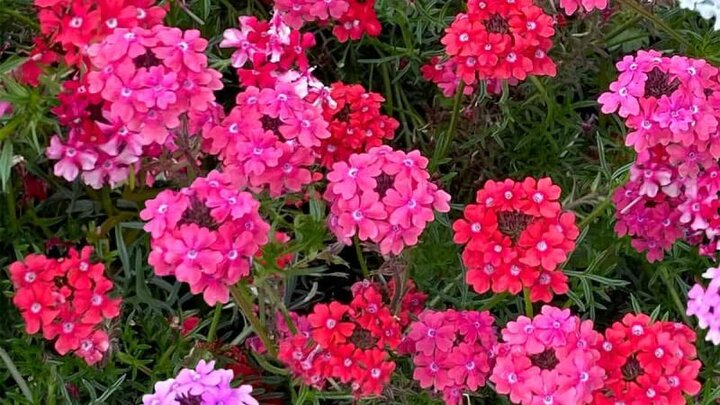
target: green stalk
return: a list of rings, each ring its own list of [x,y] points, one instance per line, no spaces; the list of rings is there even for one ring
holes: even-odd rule
[[[605,210],[611,205],[611,201],[609,198],[605,198],[600,204],[595,207],[596,208],[578,224],[578,228],[582,230],[598,217],[602,215]]]
[[[533,306],[530,297],[530,292],[529,288],[525,287],[523,289],[523,297],[525,310],[525,314],[527,317],[532,318],[533,316]]]
[[[7,188],[5,193],[7,205],[8,217],[9,225],[10,229],[14,234],[18,232],[19,228],[17,215],[16,210],[15,196],[12,178],[12,176],[10,176],[7,181]]]
[[[267,287],[265,290],[268,297],[272,306],[279,309],[288,328],[293,335],[297,333],[297,329],[288,310],[283,302],[275,295],[273,290],[266,284],[263,285]]]
[[[635,12],[651,22],[690,50],[692,48],[692,44],[688,40],[678,33],[663,20],[637,3],[633,0],[619,0],[620,3],[635,11]]]
[[[392,85],[388,69],[386,63],[380,64],[380,69],[384,88],[385,92],[385,105],[388,115],[393,115],[394,107],[393,98]]]
[[[369,278],[369,272],[367,264],[364,256],[362,250],[359,238],[356,235],[354,238],[354,243],[357,256],[361,269],[364,279]]]
[[[673,282],[670,278],[670,274],[665,266],[660,266],[660,277],[666,286],[669,291],[671,296],[678,311],[682,317],[685,324],[690,325],[690,320],[686,313],[685,307],[675,287]]]
[[[238,307],[248,320],[255,332],[263,343],[268,351],[268,353],[274,357],[277,357],[277,351],[266,329],[254,312],[252,308],[252,302],[244,285],[236,285],[231,287],[230,291]]]
[[[480,309],[481,311],[490,310],[503,301],[508,297],[508,293],[502,293],[498,294],[494,294],[487,302],[482,305]]]
[[[428,305],[428,308],[433,308],[439,302],[442,297],[448,294],[453,287],[455,287],[455,283],[458,282],[463,279],[464,275],[464,273],[462,273],[457,276],[455,280],[445,286],[442,291],[441,294],[436,295],[433,299]]]
[[[112,202],[110,194],[110,189],[107,187],[103,187],[101,191],[101,203],[108,217],[109,218],[113,217],[114,211]]]
[[[31,392],[26,382],[22,376],[19,372],[17,368],[8,354],[1,346],[0,349],[0,357],[11,375],[17,384],[26,399],[31,403],[33,403],[33,397]]]
[[[449,147],[454,137],[459,117],[461,101],[462,101],[464,94],[465,84],[462,80],[456,90],[456,95],[454,100],[452,113],[450,123],[448,128],[438,140],[434,154],[429,166],[429,170],[431,173],[435,171],[446,154]]]
[[[209,331],[207,336],[207,340],[210,344],[215,340],[216,334],[220,319],[222,310],[222,304],[218,303],[215,307],[212,320]]]

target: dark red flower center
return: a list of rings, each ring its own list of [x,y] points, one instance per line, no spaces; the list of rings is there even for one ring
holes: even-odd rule
[[[526,228],[531,221],[533,217],[519,212],[501,212],[498,216],[498,228],[501,233],[509,237],[514,242],[516,242],[520,235]]]
[[[195,197],[190,197],[190,205],[184,212],[178,225],[189,224],[195,224],[201,227],[207,228],[211,230],[216,230],[219,226],[210,213],[210,209],[201,201]]]
[[[393,177],[382,172],[376,179],[377,185],[375,191],[379,194],[379,198],[382,199],[386,194],[387,190],[393,187],[394,181]]]
[[[506,34],[510,33],[508,21],[498,13],[495,13],[482,22],[489,33],[497,33]]]
[[[670,75],[662,71],[658,68],[655,68],[647,74],[648,78],[645,84],[645,95],[652,97],[659,98],[664,95],[669,96],[680,86],[680,81],[676,78],[672,81],[670,81]]]
[[[202,397],[198,395],[182,394],[181,395],[176,397],[175,400],[179,402],[179,405],[201,405],[203,404]]]
[[[277,132],[282,122],[279,118],[273,118],[269,116],[265,115],[261,118],[261,122],[264,129],[270,131]]]
[[[555,368],[559,362],[557,358],[553,349],[548,349],[543,352],[535,355],[530,356],[531,363],[543,370],[551,370]]]
[[[162,61],[156,57],[152,51],[147,51],[146,53],[137,57],[132,60],[137,68],[143,67],[147,68],[160,65]]]
[[[621,368],[623,376],[626,381],[635,381],[637,377],[644,374],[644,370],[635,356],[631,356]]]
[[[356,327],[353,333],[350,338],[350,341],[357,347],[364,350],[372,348],[377,346],[378,339],[373,336],[369,331],[363,328]]]

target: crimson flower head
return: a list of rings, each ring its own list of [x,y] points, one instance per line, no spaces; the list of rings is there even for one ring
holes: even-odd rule
[[[110,297],[114,283],[104,275],[105,267],[102,263],[95,263],[92,258],[93,249],[87,245],[79,252],[74,248],[69,249],[68,257],[56,259],[37,254],[30,254],[21,261],[10,264],[10,272],[16,292],[13,298],[13,303],[21,313],[25,322],[25,329],[28,334],[42,333],[46,340],[55,340],[54,346],[57,352],[62,355],[72,353],[82,358],[90,365],[94,365],[104,358],[109,348],[108,336],[101,325],[105,322],[118,316],[120,312],[121,299]]]
[[[605,333],[605,341],[602,345],[600,364],[606,370],[607,376],[604,387],[594,394],[595,403],[602,405],[610,405],[622,402],[642,405],[659,404],[682,405],[686,403],[685,397],[698,394],[701,386],[697,379],[701,365],[700,361],[696,359],[695,332],[683,324],[664,321],[654,321],[644,314],[628,314],[619,322],[614,323]]]
[[[478,81],[489,80],[525,80],[528,75],[539,75],[556,76],[556,66],[547,54],[552,45],[551,39],[555,32],[553,19],[531,1],[505,1],[472,0],[467,3],[467,13],[458,13],[452,23],[446,30],[441,42],[445,47],[447,61],[443,63],[435,62],[428,66],[435,66],[435,74],[428,69],[424,71],[426,77],[440,85],[446,95],[451,95],[461,80],[468,86],[474,86]]]
[[[573,213],[563,212],[559,201],[561,189],[548,178],[535,179],[529,177],[520,182],[507,179],[501,182],[490,180],[477,192],[476,203],[465,207],[464,218],[453,223],[454,241],[465,246],[462,256],[463,263],[468,269],[466,280],[479,294],[491,290],[496,293],[505,292],[516,294],[524,288],[530,288],[531,300],[549,302],[554,295],[568,292],[567,277],[557,269],[563,263],[574,248],[579,233]]]
[[[388,307],[386,298],[391,291],[383,293],[380,285],[367,280],[352,285],[353,298],[349,304],[344,304],[334,301],[327,304],[316,304],[311,313],[305,318],[291,313],[298,332],[293,334],[284,323],[278,325],[281,335],[279,347],[279,359],[289,367],[294,376],[319,389],[323,388],[329,379],[348,385],[354,396],[358,398],[379,395],[388,383],[396,366],[390,355],[399,346],[401,337],[400,324]],[[401,305],[400,311],[410,311],[405,305]]]

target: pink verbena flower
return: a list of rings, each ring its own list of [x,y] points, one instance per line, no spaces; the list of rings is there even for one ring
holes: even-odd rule
[[[543,306],[541,313],[530,320],[524,316],[512,321],[502,331],[503,342],[498,347],[497,363],[489,379],[496,384],[497,393],[510,395],[510,400],[515,403],[530,404],[556,403],[569,405],[591,403],[593,399],[592,394],[603,386],[604,370],[597,364],[600,357],[599,348],[602,342],[602,336],[593,330],[592,321],[582,321],[567,310],[563,310],[549,306]]]
[[[617,209],[616,233],[630,236],[633,248],[644,253],[649,261],[661,260],[675,241],[682,239],[699,247],[702,254],[712,255],[717,249],[720,232],[717,210],[720,205],[718,197],[717,168],[720,157],[720,143],[715,135],[720,115],[716,107],[720,92],[720,80],[717,69],[705,61],[682,56],[664,57],[657,51],[640,51],[635,55],[628,55],[615,65],[619,72],[618,80],[611,85],[611,92],[605,93],[599,98],[604,113],[618,112],[631,130],[626,139],[626,145],[633,147],[638,154],[632,168],[629,182],[615,193],[613,200]]]
[[[426,310],[419,315],[419,319],[411,324],[406,339],[406,344],[412,356],[414,367],[413,378],[420,383],[421,388],[430,388],[435,392],[442,392],[447,404],[459,404],[463,393],[475,392],[484,385],[494,363],[494,347],[497,341],[495,331],[492,325],[495,319],[487,312],[450,310],[442,312],[438,312]]]
[[[426,170],[427,160],[416,151],[405,153],[382,146],[370,149],[367,153],[352,154],[346,162],[336,162],[327,176],[329,183],[324,195],[325,200],[331,204],[329,220],[330,228],[342,242],[348,243],[355,234],[363,241],[368,240],[379,244],[382,255],[399,254],[405,246],[417,243],[417,238],[428,223],[434,220],[434,211],[443,212],[449,211],[449,195],[428,180],[429,176]]]
[[[259,204],[249,192],[239,190],[232,185],[230,176],[214,171],[205,176],[195,180],[192,185],[177,192],[166,190],[148,202],[140,217],[147,221],[146,227],[151,233],[151,251],[148,261],[158,275],[164,276],[171,275],[190,285],[191,293],[202,294],[209,305],[229,301],[229,286],[250,275],[250,265],[253,258],[269,240],[268,232],[270,227],[259,215]]]

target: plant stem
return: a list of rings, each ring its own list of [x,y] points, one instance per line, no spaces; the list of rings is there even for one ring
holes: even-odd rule
[[[670,275],[668,271],[666,266],[660,266],[660,277],[663,281],[669,291],[672,298],[676,306],[678,311],[682,317],[685,324],[690,325],[690,320],[687,315],[685,309],[683,302],[680,297],[676,290],[673,282],[670,278]]]
[[[19,229],[16,208],[15,197],[16,197],[14,192],[12,176],[9,176],[7,183],[7,188],[5,191],[7,206],[9,226],[11,231],[13,234],[17,233]]]
[[[25,398],[31,403],[33,403],[33,397],[31,392],[26,382],[22,376],[19,372],[17,368],[8,354],[1,346],[0,348],[0,357],[11,375],[15,381],[22,392]]]
[[[222,304],[218,303],[215,307],[212,320],[209,331],[207,336],[207,340],[210,344],[215,340],[216,334],[220,319],[222,310]]]
[[[288,328],[292,334],[297,334],[297,329],[287,308],[284,303],[280,300],[271,288],[265,282],[267,296],[271,302],[272,306],[280,311]]]
[[[364,280],[365,279],[369,278],[369,272],[367,264],[364,256],[362,250],[361,243],[358,237],[356,235],[354,238],[354,243],[357,256]]]
[[[595,207],[596,208],[578,224],[578,228],[582,230],[583,229],[590,224],[593,220],[602,215],[605,210],[612,204],[610,198],[605,198],[600,204]]]
[[[523,295],[525,310],[525,315],[530,318],[534,317],[533,316],[533,306],[530,297],[530,292],[529,288],[525,287],[523,289]]]
[[[481,311],[490,310],[503,301],[508,297],[508,293],[502,293],[498,294],[494,294],[486,303],[484,303],[480,309]]]
[[[253,329],[265,346],[268,351],[273,357],[277,357],[277,351],[265,328],[255,314],[252,308],[252,302],[247,292],[245,285],[241,284],[230,287],[231,292],[234,299],[240,310],[249,321]]]
[[[447,295],[452,288],[455,287],[455,283],[459,281],[464,277],[464,273],[462,273],[457,276],[455,280],[444,287],[441,293],[435,296],[432,301],[428,304],[428,308],[432,308],[439,302],[442,297],[442,296]]]
[[[686,48],[691,49],[693,45],[688,40],[678,33],[664,21],[651,12],[650,12],[633,0],[619,0],[620,3],[626,6],[645,18],[661,29],[663,31],[685,46]]]
[[[431,173],[435,171],[444,158],[448,148],[452,141],[456,130],[460,111],[460,106],[464,95],[465,83],[461,81],[456,90],[457,94],[454,100],[452,113],[450,123],[448,128],[438,140],[435,151],[431,160],[429,170]]]
[[[106,212],[106,214],[109,218],[113,217],[114,213],[113,206],[110,194],[110,189],[107,187],[103,187],[101,191],[101,201],[103,208]]]

